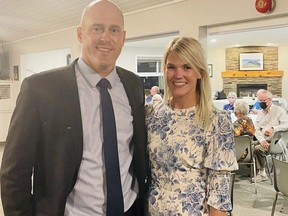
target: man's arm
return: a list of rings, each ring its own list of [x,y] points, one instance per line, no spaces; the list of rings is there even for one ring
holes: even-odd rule
[[[256,119],[255,128],[255,136],[259,142],[260,143],[264,141],[266,141],[265,137],[262,131],[263,127],[262,129],[262,121],[264,117],[263,118],[263,113],[261,112],[259,112]]]
[[[23,81],[22,87],[18,97],[15,110],[12,117],[4,151],[1,168],[1,194],[4,213],[5,215],[14,216],[33,216],[33,198],[31,193],[32,183],[31,177],[36,153],[36,148],[37,138],[39,134],[39,124],[37,121],[37,106],[35,103],[35,98],[29,86],[27,81]]]
[[[284,131],[288,130],[288,116],[283,108],[279,107],[278,110],[277,114],[277,118],[279,122],[279,125],[275,125],[275,127],[273,124],[274,133],[280,131]]]

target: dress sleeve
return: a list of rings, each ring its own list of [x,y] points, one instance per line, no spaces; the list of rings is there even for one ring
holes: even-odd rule
[[[212,117],[212,121],[206,133],[206,149],[204,163],[204,167],[209,169],[222,171],[222,170],[228,171],[237,170],[238,166],[234,147],[235,143],[234,142],[234,134],[233,125],[231,119],[230,113],[226,111],[219,111]]]
[[[218,111],[213,118],[212,122],[209,127],[207,131],[206,139],[206,143],[207,147],[204,162],[204,166],[207,170],[207,204],[217,209],[224,211],[229,211],[232,207],[230,199],[229,187],[230,179],[230,171],[237,170],[238,166],[234,146],[234,135],[233,126],[229,112],[222,111]]]
[[[222,211],[229,211],[232,209],[232,205],[231,200],[229,189],[230,183],[230,172],[224,172],[212,170],[209,170],[208,178],[207,183],[208,181],[207,188],[207,203],[208,205],[213,207]]]

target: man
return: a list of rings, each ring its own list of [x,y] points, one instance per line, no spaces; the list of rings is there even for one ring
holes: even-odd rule
[[[256,129],[255,136],[258,140],[259,144],[255,146],[254,151],[256,158],[257,167],[259,171],[256,177],[251,180],[259,182],[265,181],[268,179],[267,175],[265,171],[265,153],[269,150],[270,142],[275,132],[288,130],[288,117],[285,111],[282,107],[277,106],[272,104],[272,94],[266,90],[262,90],[258,93],[257,98],[262,110],[258,114],[256,120]]]
[[[78,39],[82,46],[82,55],[69,66],[52,70],[26,78],[23,82],[11,123],[3,158],[1,172],[1,191],[3,207],[5,215],[31,215],[76,216],[107,215],[107,196],[106,187],[108,188],[103,152],[103,123],[101,115],[100,91],[96,85],[104,76],[110,83],[112,88],[108,90],[112,100],[116,122],[117,140],[121,179],[120,186],[123,193],[123,212],[118,212],[110,215],[143,215],[143,197],[146,192],[146,171],[147,167],[145,122],[144,111],[144,89],[140,78],[133,73],[114,65],[124,44],[125,36],[123,15],[119,8],[111,2],[106,0],[99,0],[93,2],[84,9],[80,25],[77,30]]]
[[[153,96],[159,93],[159,87],[157,86],[152,86],[150,90],[150,97],[149,95],[146,99],[146,104],[152,103],[152,100]]]
[[[251,110],[253,114],[258,114],[259,110],[261,110],[260,104],[258,100],[253,104],[253,106]],[[258,98],[258,94],[265,89],[259,89],[256,94],[257,99]]]

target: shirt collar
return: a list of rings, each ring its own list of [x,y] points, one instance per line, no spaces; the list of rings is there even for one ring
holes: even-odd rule
[[[95,87],[102,77],[98,74],[98,72],[93,69],[88,65],[85,62],[82,57],[79,57],[76,67],[77,67],[79,71],[82,75],[91,85],[91,86]],[[110,83],[112,87],[115,86],[118,76],[116,72],[116,67],[114,67],[114,68],[110,74],[105,77]]]
[[[271,105],[267,111],[263,110],[262,111],[267,114],[268,113],[269,113],[271,109],[274,105],[271,101]]]

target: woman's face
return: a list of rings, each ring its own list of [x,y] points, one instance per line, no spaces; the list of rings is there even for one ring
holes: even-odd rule
[[[233,96],[228,96],[228,98],[229,104],[233,105],[236,100],[237,99]]]
[[[165,69],[167,84],[172,94],[174,100],[196,101],[196,84],[198,79],[201,79],[201,75],[198,71],[194,71],[189,64],[189,63],[183,61],[176,55],[172,53],[168,54],[168,55],[166,64]]]

